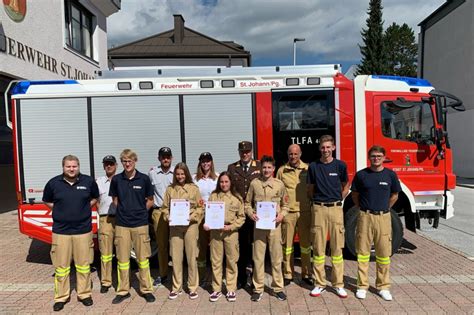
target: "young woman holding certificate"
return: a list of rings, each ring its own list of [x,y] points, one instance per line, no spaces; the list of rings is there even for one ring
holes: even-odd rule
[[[212,271],[212,285],[213,291],[210,296],[210,302],[216,302],[221,296],[224,251],[226,259],[226,282],[227,292],[226,297],[229,302],[233,302],[236,300],[237,278],[238,273],[237,262],[239,258],[239,254],[238,229],[242,226],[245,221],[244,205],[242,197],[236,193],[235,189],[227,172],[222,172],[218,179],[218,184],[215,190],[210,196],[205,208],[206,214],[206,220],[203,226],[205,230],[210,230],[210,244]],[[222,228],[213,229],[213,225],[217,227],[222,223]],[[220,220],[223,222],[215,222]]]
[[[188,168],[185,163],[178,163],[175,167],[173,175],[173,182],[166,190],[163,200],[163,206],[162,210],[165,216],[165,220],[169,220],[170,230],[170,253],[173,265],[172,288],[168,298],[172,300],[175,299],[182,293],[183,281],[183,250],[186,251],[188,270],[188,278],[189,298],[194,299],[198,298],[197,289],[199,284],[199,280],[197,264],[198,248],[198,226],[202,219],[203,211],[203,201],[200,194],[198,186],[194,184]]]

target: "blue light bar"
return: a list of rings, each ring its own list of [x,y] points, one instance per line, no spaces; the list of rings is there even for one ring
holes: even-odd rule
[[[408,84],[409,86],[430,87],[432,86],[430,82],[428,80],[416,78],[408,77],[395,76],[385,75],[372,75],[372,78],[377,79],[393,80],[402,81]]]
[[[28,89],[31,85],[51,85],[72,84],[77,84],[79,83],[75,80],[49,80],[45,81],[22,81],[16,84],[11,91],[12,96],[13,95],[20,94],[26,94],[26,93]]]

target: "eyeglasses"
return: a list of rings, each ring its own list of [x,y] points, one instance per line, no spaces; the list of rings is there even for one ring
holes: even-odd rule
[[[384,158],[384,155],[370,155],[370,158],[373,159],[380,159]]]
[[[122,164],[133,164],[136,162],[132,160],[122,160],[122,162],[121,160]]]

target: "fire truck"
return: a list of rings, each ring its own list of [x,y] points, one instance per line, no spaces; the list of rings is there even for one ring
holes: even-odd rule
[[[125,148],[131,148],[138,153],[138,169],[145,172],[157,163],[157,150],[164,145],[172,149],[174,162],[183,161],[195,170],[200,152],[212,152],[217,171],[224,171],[228,164],[238,159],[237,145],[240,140],[253,141],[255,158],[270,155],[275,157],[278,166],[285,163],[288,145],[295,143],[302,147],[302,161],[309,162],[319,158],[318,138],[325,134],[333,135],[336,141],[335,157],[346,162],[350,180],[358,170],[368,166],[367,151],[374,144],[382,145],[387,151],[384,166],[394,170],[400,178],[402,191],[392,210],[393,250],[397,250],[402,242],[403,230],[400,216],[404,216],[406,228],[414,231],[420,224],[420,218],[428,218],[436,228],[440,217],[448,219],[454,214],[452,189],[456,187],[452,167],[452,155],[446,129],[447,108],[463,110],[462,102],[453,95],[434,89],[428,81],[422,79],[377,75],[362,75],[350,80],[341,73],[339,65],[315,65],[236,68],[159,68],[122,70],[98,72],[96,80],[26,81],[15,82],[9,92],[9,121],[14,136],[14,156],[19,226],[22,233],[45,242],[51,242],[52,213],[42,201],[43,188],[48,180],[61,172],[61,158],[69,153],[79,156],[81,172],[96,177],[104,175],[101,158],[109,154],[118,155]],[[346,246],[350,252],[355,253],[354,237],[358,210],[349,195],[344,202]],[[93,222],[96,231],[97,215],[94,211]]]

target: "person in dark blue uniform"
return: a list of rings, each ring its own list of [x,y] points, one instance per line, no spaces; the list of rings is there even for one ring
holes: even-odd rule
[[[391,239],[392,235],[391,215],[390,210],[398,198],[398,194],[401,190],[401,185],[395,172],[384,167],[385,151],[383,147],[374,145],[369,149],[368,154],[370,162],[370,166],[357,172],[352,184],[352,197],[354,202],[360,209],[357,225],[356,236],[356,247],[358,266],[358,276],[356,297],[360,299],[365,299],[367,291],[369,287],[368,274],[371,247],[373,242],[375,247],[376,263],[376,288],[380,296],[387,301],[391,301],[389,269],[390,269],[390,258],[392,251]]]
[[[124,171],[112,178],[109,194],[117,208],[116,217],[116,232],[115,241],[118,265],[118,283],[117,294],[112,303],[117,304],[130,297],[130,281],[129,277],[130,269],[130,252],[133,245],[137,257],[137,261],[139,268],[139,273],[140,293],[147,302],[154,302],[153,288],[152,279],[150,273],[149,258],[151,254],[148,220],[149,215],[148,211],[153,205],[153,187],[148,176],[135,169],[135,165],[137,161],[137,157],[136,153],[129,149],[124,149],[120,156]]]
[[[342,298],[348,297],[344,287],[343,279],[344,271],[343,255],[342,250],[344,246],[344,227],[342,201],[348,194],[349,188],[347,169],[346,164],[342,161],[337,159],[332,156],[335,149],[333,136],[325,135],[319,139],[319,148],[321,155],[320,159],[310,164],[308,175],[308,190],[313,202],[312,211],[312,223],[311,227],[312,231],[314,256],[313,257],[313,271],[315,279],[315,286],[309,295],[316,297],[325,291],[326,284],[325,269],[325,253],[328,233],[330,237],[329,243],[331,251],[332,273],[332,283],[338,296]]]
[[[49,180],[44,189],[43,200],[52,211],[53,224],[52,231],[51,259],[55,269],[55,291],[53,311],[60,311],[70,299],[70,288],[69,279],[71,262],[74,260],[76,272],[77,291],[78,299],[86,306],[94,305],[91,297],[92,287],[90,272],[90,264],[94,259],[92,232],[92,214],[91,207],[95,205],[99,196],[99,189],[93,178],[80,173],[79,160],[76,156],[68,155],[62,159],[63,173]]]

